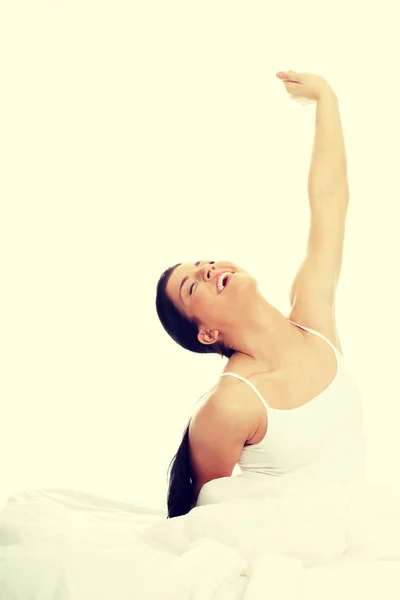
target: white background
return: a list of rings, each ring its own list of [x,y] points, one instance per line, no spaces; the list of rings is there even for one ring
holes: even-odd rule
[[[21,488],[69,488],[160,505],[166,501],[166,473],[197,399],[211,387],[227,359],[192,354],[177,346],[160,327],[155,310],[155,289],[160,273],[177,262],[229,259],[256,275],[264,296],[286,316],[289,312],[289,287],[304,257],[309,224],[307,182],[315,125],[315,107],[292,102],[275,74],[279,70],[311,71],[325,76],[338,94],[346,143],[350,190],[343,266],[337,299],[337,323],[343,350],[365,400],[365,419],[369,442],[369,478],[376,482],[399,482],[400,357],[399,292],[399,108],[400,4],[382,0],[372,8],[359,0],[335,2],[177,2],[14,0],[0,8],[0,170],[1,334],[0,421],[1,497]]]

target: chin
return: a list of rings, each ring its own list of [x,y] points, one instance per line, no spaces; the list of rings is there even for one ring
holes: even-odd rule
[[[256,279],[250,275],[242,272],[243,273],[235,273],[232,279],[224,290],[230,298],[234,300],[235,304],[245,307],[248,304],[249,300],[259,294],[258,283]]]
[[[238,285],[252,287],[258,287],[258,283],[254,276],[253,277],[250,273],[244,272],[236,272],[233,277],[232,282],[233,282]],[[229,283],[228,286],[229,288]]]

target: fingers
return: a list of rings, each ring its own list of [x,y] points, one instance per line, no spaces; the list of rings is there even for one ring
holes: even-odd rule
[[[276,75],[278,78],[284,81],[292,81],[296,82],[296,78],[297,79],[295,75],[296,73],[296,71],[290,70],[289,71],[283,72],[277,72]]]

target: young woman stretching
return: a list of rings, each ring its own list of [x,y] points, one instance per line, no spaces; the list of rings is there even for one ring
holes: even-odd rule
[[[213,352],[229,359],[214,387],[197,406],[187,426],[171,469],[168,496],[168,517],[184,515],[195,506],[201,487],[215,479],[231,476],[236,463],[245,471],[261,473],[269,477],[298,477],[339,482],[364,481],[366,477],[366,443],[363,426],[362,400],[345,365],[335,323],[335,296],[341,269],[349,192],[345,150],[337,96],[324,78],[314,74],[290,72],[277,74],[293,99],[316,102],[316,131],[308,184],[311,219],[306,255],[290,288],[291,311],[287,319],[261,295],[255,278],[237,265],[225,260],[178,263],[161,274],[157,287],[156,308],[161,323],[172,339],[188,350],[200,353]]]

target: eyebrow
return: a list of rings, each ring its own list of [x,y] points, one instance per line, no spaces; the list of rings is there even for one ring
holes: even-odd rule
[[[183,304],[182,292],[182,288],[185,283],[188,279],[190,277],[186,276],[185,276],[182,281],[180,286],[179,293],[182,302]],[[201,261],[197,261],[197,262],[193,264],[195,264],[195,266],[197,266],[199,265]]]

